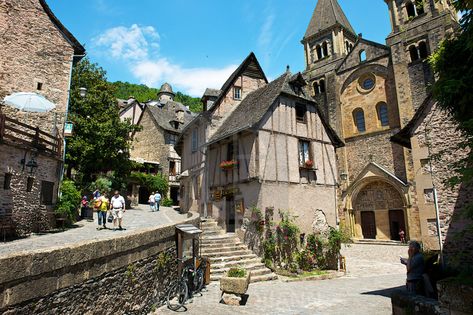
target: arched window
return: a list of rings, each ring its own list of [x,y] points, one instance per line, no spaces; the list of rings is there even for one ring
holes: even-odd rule
[[[353,44],[350,44],[349,47],[349,48],[350,53],[353,49]]]
[[[362,109],[358,108],[353,111],[353,114],[354,122],[358,132],[366,132],[365,123],[364,113]]]
[[[383,102],[382,102],[377,105],[377,107],[378,119],[380,123],[381,126],[389,126],[389,122],[388,109],[387,104]]]
[[[349,53],[350,51],[349,42],[347,41],[345,41],[346,51],[346,53]]]
[[[323,57],[322,53],[322,49],[320,45],[317,45],[316,48],[317,55],[317,59],[319,60]]]
[[[419,58],[418,52],[416,46],[412,45],[409,47],[410,59],[411,57],[411,62],[418,60]]]
[[[406,9],[408,18],[411,18],[416,16],[416,8],[413,3],[409,1],[409,2],[406,3]]]
[[[325,79],[324,81],[323,79],[319,81],[319,85],[320,93],[325,93],[326,90],[325,85]]]
[[[327,42],[324,42],[322,45],[323,53],[324,57],[327,57],[329,55],[328,52],[328,47]]]
[[[423,41],[419,43],[419,55],[421,59],[424,59],[428,57],[428,51],[426,42]]]
[[[319,90],[319,86],[318,82],[314,82],[313,87],[315,96],[316,94],[317,96],[320,92]]]
[[[366,61],[367,55],[366,57],[366,52],[367,51],[364,50],[360,51],[360,56],[359,54],[360,58],[360,62],[362,62]]]

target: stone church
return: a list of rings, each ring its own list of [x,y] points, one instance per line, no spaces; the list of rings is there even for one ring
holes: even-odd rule
[[[397,240],[401,229],[405,231],[408,238],[421,240],[430,248],[438,248],[438,240],[432,190],[427,187],[421,192],[417,191],[415,177],[422,165],[414,165],[411,151],[391,141],[392,137],[408,124],[417,110],[428,96],[428,86],[434,79],[426,58],[437,48],[441,40],[458,28],[457,14],[448,0],[439,1],[385,0],[390,17],[392,29],[384,44],[371,41],[355,31],[336,0],[319,0],[302,41],[305,54],[306,68],[303,74],[313,95],[332,127],[346,145],[336,150],[340,177],[339,206],[340,217],[355,239]],[[428,159],[424,159],[424,164],[429,163]]]

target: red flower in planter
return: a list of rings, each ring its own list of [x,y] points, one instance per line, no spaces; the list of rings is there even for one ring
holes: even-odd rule
[[[305,162],[305,166],[309,168],[312,168],[314,164],[312,160],[306,160]]]
[[[229,170],[235,168],[238,164],[238,162],[234,160],[230,160],[228,161],[222,161],[219,166],[223,170]]]

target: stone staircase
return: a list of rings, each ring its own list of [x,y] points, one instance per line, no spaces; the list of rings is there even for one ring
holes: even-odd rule
[[[384,245],[403,246],[408,246],[408,244],[404,243],[399,242],[401,241],[388,240],[384,240],[368,239],[352,239],[354,244],[361,244],[380,245]]]
[[[236,235],[232,233],[225,233],[223,229],[219,227],[214,219],[206,219],[201,222],[201,228],[203,231],[201,241],[201,255],[209,258],[211,267],[210,272],[211,281],[217,281],[232,267],[240,266],[251,272],[251,282],[267,281],[277,279],[277,276],[261,262],[261,258],[248,249],[246,245],[242,243]]]

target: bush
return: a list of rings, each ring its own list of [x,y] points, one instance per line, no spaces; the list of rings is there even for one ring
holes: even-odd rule
[[[55,213],[57,214],[66,216],[71,222],[75,221],[77,213],[77,209],[79,206],[81,200],[81,196],[80,192],[76,187],[73,181],[69,180],[64,180],[61,184],[61,195],[55,209]]]
[[[169,198],[165,197],[166,198],[162,199],[161,204],[162,206],[169,207],[173,206],[173,200]]]
[[[246,276],[246,270],[242,268],[238,267],[233,267],[235,268],[230,268],[228,272],[227,276],[230,277],[242,278]]]
[[[129,178],[131,180],[137,181],[140,185],[144,186],[151,192],[158,191],[162,196],[166,196],[168,192],[169,187],[167,179],[163,175],[159,174],[155,175],[147,174],[139,172],[132,172]]]
[[[109,178],[105,177],[99,177],[96,181],[91,184],[90,189],[91,191],[95,191],[95,189],[98,189],[102,194],[102,192],[106,192],[108,193],[111,191],[112,187],[112,182]]]

